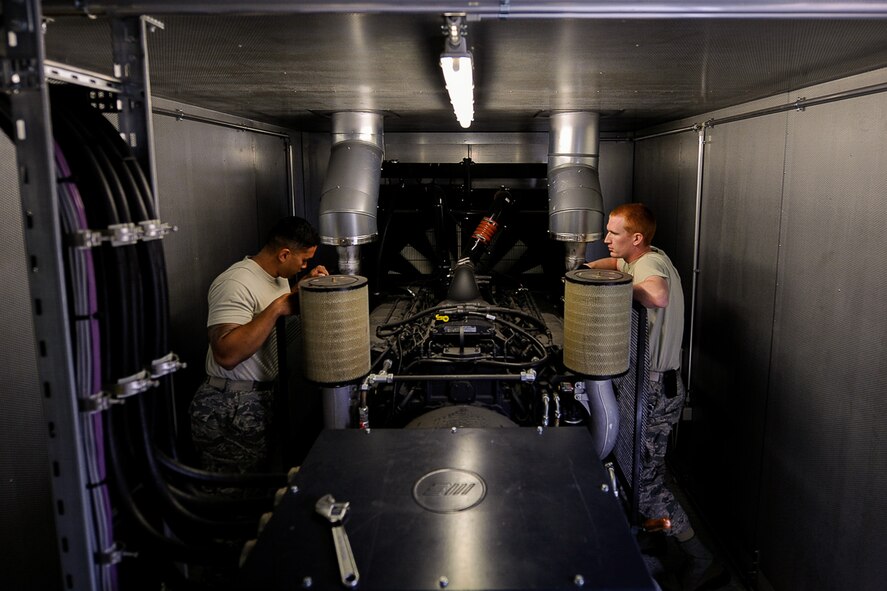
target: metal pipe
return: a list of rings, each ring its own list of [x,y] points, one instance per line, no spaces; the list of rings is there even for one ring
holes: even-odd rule
[[[587,111],[552,113],[550,120],[548,166],[549,196],[549,237],[559,241],[573,243],[590,242],[601,238],[604,224],[603,203],[598,172],[599,130],[599,113]],[[565,266],[571,264],[569,247]]]
[[[635,142],[666,136],[697,130],[699,127],[699,125],[694,125],[692,126],[684,127],[672,130],[665,131],[653,134],[638,137],[634,138]]]
[[[350,385],[338,387],[325,387],[321,389],[322,393],[322,403],[324,424],[324,428],[329,429],[345,429],[352,426],[351,411],[353,395],[356,386]]]
[[[145,0],[129,2],[123,5],[113,0],[91,0],[87,3],[67,0],[43,0],[43,11],[47,16],[116,14],[121,15],[162,14],[218,14],[241,13],[292,14],[309,13],[444,13],[453,12],[471,15],[473,19],[540,18],[617,18],[621,19],[678,18],[858,18],[882,17],[887,15],[887,2],[880,0],[852,2],[792,2],[784,0],[762,0],[690,2],[683,0],[663,0],[653,3],[642,0],[614,0],[590,3],[566,3],[561,0],[541,0],[523,1],[480,0],[473,2],[421,2],[417,0],[391,1],[340,0],[335,2],[278,0],[188,0]]]
[[[466,380],[501,381],[528,381],[526,377],[519,374],[450,374],[440,375],[430,374],[426,375],[418,374],[402,374],[391,376],[391,382],[416,381],[443,381]]]
[[[887,91],[887,83],[881,83],[850,90],[842,91],[809,99],[801,97],[792,103],[750,111],[718,119],[714,118],[690,126],[634,138],[634,142],[691,131],[697,131],[701,128],[715,126],[793,110],[802,111],[809,107],[875,94]]]
[[[687,386],[687,400],[689,403],[691,385],[695,315],[697,292],[697,283],[699,272],[699,259],[701,228],[701,209],[703,185],[705,129],[703,126],[698,132],[698,151],[694,230],[693,262],[690,313],[690,329],[688,349]]]
[[[294,174],[293,170],[294,162],[292,142],[288,137],[285,141],[286,153],[286,165],[287,169],[286,173],[289,204],[289,215],[296,216]]]
[[[260,134],[269,135],[289,140],[290,136],[286,133],[273,131],[259,128],[243,124],[239,124],[187,113],[182,110],[173,110],[156,107],[152,107],[152,113],[154,114],[172,117],[179,121],[184,120],[205,123],[222,127],[228,128]]]

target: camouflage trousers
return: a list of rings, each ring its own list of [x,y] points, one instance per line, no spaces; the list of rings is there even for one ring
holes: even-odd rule
[[[690,529],[690,521],[685,511],[669,489],[666,482],[666,469],[665,460],[670,432],[679,419],[685,402],[686,391],[679,372],[676,377],[676,384],[670,385],[677,390],[669,392],[665,382],[649,381],[646,436],[643,444],[639,480],[639,510],[644,519],[653,519],[667,517],[672,521],[669,535],[677,535]],[[670,398],[666,394],[673,394]]]
[[[271,439],[271,428],[273,390],[231,391],[214,387],[204,382],[195,393],[189,409],[193,442],[202,464],[206,470],[216,472],[242,473],[262,471],[268,468]]]

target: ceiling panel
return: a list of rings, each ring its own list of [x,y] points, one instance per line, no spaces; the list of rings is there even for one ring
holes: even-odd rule
[[[692,18],[670,19],[513,18],[469,20],[467,40],[475,58],[475,118],[471,131],[547,131],[547,115],[551,110],[586,109],[602,112],[601,130],[626,132],[857,73],[887,66],[887,23],[882,19],[732,19]],[[442,15],[429,12],[406,14],[251,14],[153,15],[165,24],[148,37],[152,91],[158,96],[267,123],[303,130],[329,130],[329,113],[339,110],[372,110],[384,112],[386,131],[461,131],[450,108],[437,60],[444,44]],[[108,19],[60,16],[47,23],[47,58],[104,73],[111,74],[111,37]]]

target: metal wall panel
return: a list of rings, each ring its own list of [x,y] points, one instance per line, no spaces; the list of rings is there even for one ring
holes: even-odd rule
[[[887,367],[887,320],[883,308],[887,277],[887,245],[883,238],[887,220],[887,100],[882,93],[791,113],[789,121],[774,336],[770,403],[768,407],[761,523],[762,569],[776,589],[871,589],[883,587],[882,562],[887,553],[887,501],[883,492],[887,489]]]
[[[3,385],[0,389],[0,508],[0,589],[59,589],[62,580],[55,529],[47,441],[47,426],[42,407],[42,396],[37,373],[35,334],[33,326],[27,259],[24,244],[22,210],[14,144],[0,132],[0,259],[3,280],[0,284],[0,300],[4,303],[0,318],[0,360],[0,379]]]
[[[637,201],[645,203],[653,212],[657,219],[657,228],[653,244],[666,252],[680,274],[685,300],[685,310],[690,311],[693,253],[693,235],[698,155],[698,136],[693,133],[679,133],[636,142],[635,147],[633,199],[626,199],[621,202]],[[689,331],[689,313],[685,317],[684,350],[685,365]]]
[[[786,118],[784,113],[706,129],[706,140],[699,262],[692,372],[690,387],[694,421],[681,427],[681,443],[697,476],[689,483],[711,525],[730,534],[723,537],[745,568],[750,568],[756,543],[755,530],[761,467],[760,459],[768,384],[783,168]]]
[[[884,369],[887,323],[880,308],[887,276],[883,235],[887,214],[882,201],[887,188],[887,103],[883,93],[717,125],[706,132],[700,254],[691,393],[693,420],[681,424],[672,458],[684,486],[717,536],[758,586],[780,590],[881,588],[880,559],[887,551],[882,532],[887,525],[883,492],[887,487],[887,456],[884,451],[887,373]],[[635,200],[648,200],[647,186],[663,195],[678,194],[675,168],[682,164],[682,145],[673,142],[668,154],[645,141],[636,146]],[[848,78],[731,109],[733,115],[793,102],[798,95],[813,99],[884,83],[887,70]],[[678,236],[693,236],[693,216],[680,214],[675,229]],[[700,122],[726,114],[709,114],[699,117]]]
[[[204,377],[204,362],[208,344],[206,335],[207,291],[212,280],[232,263],[258,251],[268,231],[278,218],[290,214],[285,143],[282,138],[232,128],[201,121],[181,120],[165,115],[154,115],[156,161],[160,207],[163,220],[178,227],[178,231],[167,236],[163,241],[169,281],[171,326],[170,331],[171,347],[189,366],[176,374],[177,397],[182,411],[200,380]]]

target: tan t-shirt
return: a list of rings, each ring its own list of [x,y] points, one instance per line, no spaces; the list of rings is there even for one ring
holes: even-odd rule
[[[233,324],[244,325],[251,321],[275,299],[290,291],[289,282],[284,278],[271,276],[249,257],[231,266],[214,280],[208,292],[209,313],[207,323],[207,327],[219,324]],[[231,370],[226,370],[215,362],[210,348],[207,353],[206,364],[206,375],[238,380],[259,381],[272,381],[277,377],[278,369],[276,338],[276,331],[272,330],[270,336],[255,354]]]
[[[633,275],[633,284],[639,283],[652,276],[664,277],[669,286],[669,301],[666,308],[647,308],[648,328],[648,340],[650,352],[650,369],[654,371],[665,371],[679,368],[681,364],[681,351],[684,323],[684,298],[679,274],[666,254],[653,246],[652,249],[630,264],[623,259],[619,259],[619,270]]]

